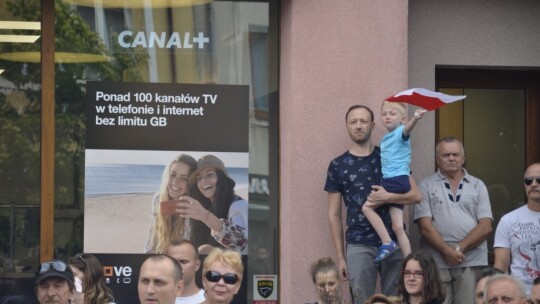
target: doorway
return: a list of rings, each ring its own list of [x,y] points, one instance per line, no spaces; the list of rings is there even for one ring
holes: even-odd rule
[[[525,203],[522,181],[524,171],[529,164],[540,161],[540,149],[539,145],[540,131],[540,71],[520,71],[450,68],[436,68],[436,90],[451,95],[467,95],[465,100],[440,108],[436,114],[436,141],[450,135],[464,142],[466,154],[465,167],[470,174],[483,180],[488,189],[494,219],[493,232],[488,239],[489,263],[493,264],[493,239],[498,222],[503,215]]]

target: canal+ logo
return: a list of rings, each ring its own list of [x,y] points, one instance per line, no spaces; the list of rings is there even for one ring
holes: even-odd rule
[[[103,269],[107,284],[114,283],[122,284],[127,284],[131,283],[132,268],[129,266],[104,266]]]
[[[122,48],[127,49],[143,48],[144,49],[194,49],[203,50],[210,45],[210,38],[203,32],[193,32],[189,31],[183,32],[169,32],[165,31],[161,32],[149,31],[151,32],[124,30],[119,33],[116,43]]]

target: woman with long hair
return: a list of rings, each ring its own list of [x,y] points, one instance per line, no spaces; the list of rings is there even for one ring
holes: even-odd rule
[[[177,213],[169,214],[165,214],[160,211],[160,203],[167,201],[177,200],[182,196],[188,194],[188,180],[190,175],[197,168],[197,163],[195,159],[189,155],[181,154],[169,163],[164,169],[159,190],[154,196],[152,206],[152,217],[147,241],[145,247],[145,253],[165,253],[171,241],[189,238],[189,220],[187,221]]]
[[[410,254],[403,259],[401,270],[401,278],[398,284],[398,290],[403,300],[403,304],[439,304],[444,302],[445,298],[445,290],[438,272],[437,267],[432,256],[426,252],[418,251]]]
[[[248,221],[248,202],[234,193],[235,182],[228,174],[223,162],[217,157],[213,155],[206,155],[198,160],[197,169],[189,178],[191,196],[184,196],[180,197],[181,205],[179,211],[182,216],[191,219],[191,230],[190,239],[199,249],[202,254],[208,253],[214,247],[229,248],[247,255]]]
[[[68,259],[68,263],[74,274],[74,276],[80,280],[82,285],[83,304],[109,304],[114,302],[112,291],[106,286],[103,267],[97,258],[91,254],[80,253]]]

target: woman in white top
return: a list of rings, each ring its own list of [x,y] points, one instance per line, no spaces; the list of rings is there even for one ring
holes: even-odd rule
[[[234,193],[235,181],[230,178],[222,161],[214,155],[206,155],[198,160],[197,170],[189,177],[189,183],[191,196],[180,197],[181,207],[177,210],[183,217],[191,219],[191,227],[190,240],[198,247],[201,254],[207,254],[213,247],[220,247],[234,250],[243,254],[247,254],[248,223],[248,202]]]

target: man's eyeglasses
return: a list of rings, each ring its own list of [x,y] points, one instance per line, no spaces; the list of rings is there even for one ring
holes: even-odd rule
[[[223,277],[224,284],[233,285],[237,283],[239,279],[237,275],[233,273],[220,274],[219,272],[213,271],[209,271],[205,274],[205,278],[209,281],[215,283],[219,282]]]
[[[83,253],[79,253],[74,256],[75,259],[79,259],[83,261],[84,264],[87,264],[84,258],[83,257]]]
[[[53,261],[51,262],[46,262],[41,264],[39,270],[39,274],[43,274],[49,271],[51,268],[59,272],[63,272],[66,271],[68,265],[61,261]]]
[[[532,177],[525,177],[523,181],[524,181],[524,184],[528,186],[532,184],[534,179],[539,185],[540,183],[540,176],[534,177],[530,176]]]
[[[422,271],[417,271],[413,272],[409,271],[404,271],[403,273],[403,277],[408,278],[412,275],[416,278],[423,278],[424,276],[424,272]]]

